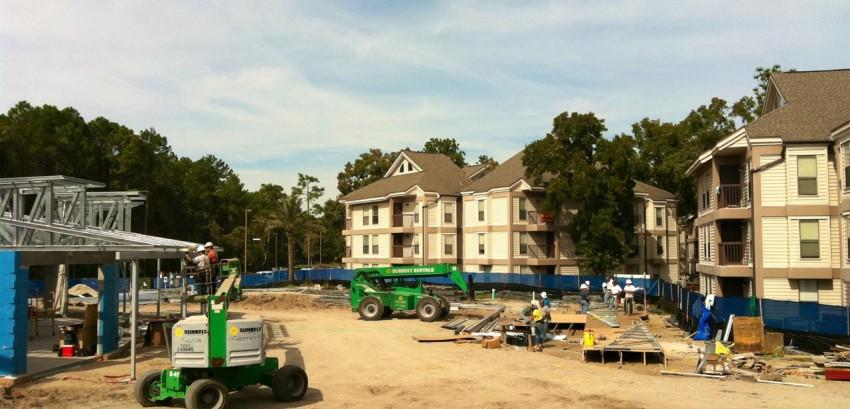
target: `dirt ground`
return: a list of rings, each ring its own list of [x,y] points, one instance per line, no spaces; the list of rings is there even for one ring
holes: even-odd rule
[[[451,334],[436,323],[423,323],[413,317],[401,317],[375,322],[364,322],[348,309],[315,304],[308,295],[254,294],[230,308],[234,313],[261,317],[281,327],[266,353],[305,367],[309,376],[310,388],[303,402],[284,404],[275,402],[267,388],[249,388],[231,396],[231,408],[319,407],[324,408],[417,408],[421,407],[486,408],[572,407],[617,408],[664,408],[725,407],[758,408],[845,407],[850,384],[793,377],[787,381],[813,384],[814,388],[759,384],[741,380],[717,380],[660,376],[660,364],[625,363],[621,368],[618,364],[582,363],[577,343],[551,341],[544,353],[535,353],[511,346],[498,349],[482,349],[478,343],[417,343],[411,336]],[[124,382],[129,373],[129,358],[124,358],[90,365],[12,389],[10,398],[0,399],[0,408],[138,408],[132,397],[132,385]],[[662,319],[654,316],[649,322],[651,330],[668,349],[670,370],[692,371],[695,354],[685,346],[678,330],[664,328]],[[166,367],[169,361],[163,348],[141,348],[139,373]],[[594,319],[587,324],[604,336],[616,336],[617,330],[608,329]],[[176,305],[168,305],[167,310],[176,311]]]

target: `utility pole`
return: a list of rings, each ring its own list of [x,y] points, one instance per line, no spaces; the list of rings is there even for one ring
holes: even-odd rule
[[[244,264],[243,273],[247,273],[248,269],[248,250],[247,246],[248,228],[248,213],[252,210],[248,209],[245,209],[244,216],[244,250],[243,254],[244,260]]]

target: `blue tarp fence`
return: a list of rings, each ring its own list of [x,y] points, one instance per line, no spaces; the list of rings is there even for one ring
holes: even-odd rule
[[[715,297],[714,315],[721,321],[727,321],[731,314],[738,316],[747,316],[760,315],[763,320],[765,327],[777,330],[817,333],[827,335],[850,336],[850,308],[814,303],[772,300],[768,299],[755,299],[754,311],[751,311],[752,300],[747,297]],[[705,296],[699,293],[690,291],[678,285],[664,282],[661,289],[661,299],[682,313],[685,319],[692,317],[695,302],[703,303]]]

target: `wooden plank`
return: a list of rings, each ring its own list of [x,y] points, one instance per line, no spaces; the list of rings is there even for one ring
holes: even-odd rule
[[[768,354],[772,354],[776,352],[780,349],[784,347],[784,334],[779,332],[765,332],[764,338],[764,342],[762,352]]]
[[[559,313],[551,312],[551,317],[550,324],[586,324],[587,316],[583,314],[577,314]]]
[[[727,377],[723,375],[714,375],[700,374],[688,372],[664,371],[659,372],[663,375],[670,375],[690,377],[697,377],[715,379],[724,379]]]
[[[745,352],[762,352],[764,343],[764,327],[761,317],[735,317],[733,324],[733,336],[736,352],[740,353]]]

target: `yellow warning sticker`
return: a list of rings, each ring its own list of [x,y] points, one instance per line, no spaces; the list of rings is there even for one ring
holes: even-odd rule
[[[177,337],[181,337],[184,335],[184,331],[182,327],[176,327],[174,330],[174,336]]]
[[[238,335],[240,331],[238,327],[233,326],[233,327],[230,328],[230,335],[232,336],[236,336]]]

